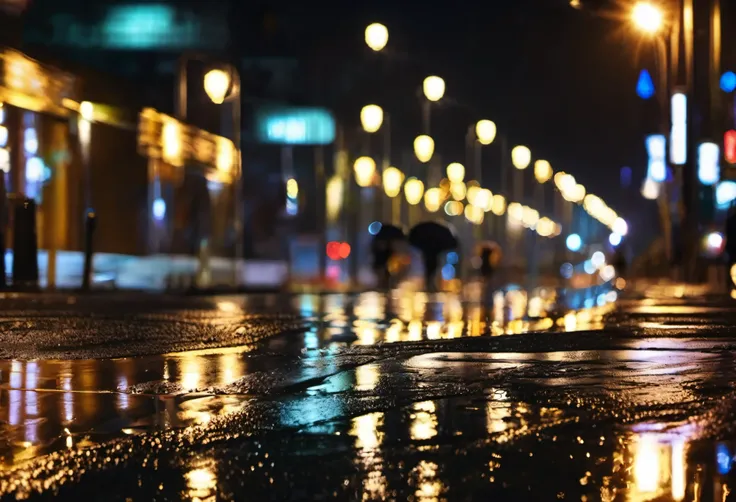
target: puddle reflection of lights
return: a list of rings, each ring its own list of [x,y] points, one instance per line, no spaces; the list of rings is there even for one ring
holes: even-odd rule
[[[198,389],[201,379],[201,366],[202,362],[201,359],[195,356],[184,356],[180,362],[181,368],[181,384],[185,390],[193,390]]]
[[[199,466],[191,470],[185,474],[189,497],[193,500],[198,500],[201,502],[212,502],[216,500],[216,492],[217,480],[214,468],[214,462],[206,462],[204,466]]]
[[[438,500],[443,488],[442,483],[436,479],[439,467],[435,463],[422,460],[415,470],[416,482],[417,489],[414,494],[416,499],[420,501],[434,501]]]
[[[356,390],[361,391],[370,391],[376,388],[379,378],[379,369],[374,365],[363,365],[356,368]]]
[[[217,307],[219,311],[232,314],[241,313],[242,310],[236,303],[228,301],[222,301],[217,303]]]
[[[719,443],[716,448],[716,461],[718,469],[719,474],[724,475],[728,474],[730,472],[733,461],[728,449],[723,443]]]
[[[383,412],[377,412],[357,417],[352,420],[352,430],[348,433],[356,438],[356,447],[365,450],[373,450],[380,446],[383,440],[383,433],[379,432],[379,428],[383,426]]]
[[[239,379],[243,376],[244,372],[243,366],[244,364],[242,360],[238,354],[234,354],[222,354],[219,358],[220,380],[220,385],[227,385]]]
[[[660,482],[660,456],[659,445],[655,437],[647,434],[639,437],[636,443],[636,450],[633,470],[635,485],[638,492],[643,493],[653,493],[657,492]]]
[[[415,403],[412,408],[414,412],[411,414],[412,424],[411,422],[410,433],[411,439],[421,441],[431,439],[437,435],[437,419],[435,414],[436,407],[433,401],[426,401],[425,402]]]
[[[129,396],[127,392],[128,386],[128,379],[123,375],[118,376],[117,388],[118,392],[117,396],[117,400],[118,406],[120,410],[127,410],[129,405]]]

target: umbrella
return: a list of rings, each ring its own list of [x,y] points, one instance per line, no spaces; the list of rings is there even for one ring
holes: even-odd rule
[[[409,233],[409,244],[421,252],[423,256],[425,269],[425,277],[428,289],[432,286],[434,277],[438,267],[438,258],[440,254],[458,248],[458,240],[454,234],[453,230],[446,224],[439,222],[423,222],[414,226]]]
[[[382,224],[380,229],[371,242],[371,250],[373,257],[373,265],[375,270],[380,273],[384,282],[388,285],[390,277],[389,263],[395,252],[395,243],[406,240],[406,236],[403,229],[394,225]]]

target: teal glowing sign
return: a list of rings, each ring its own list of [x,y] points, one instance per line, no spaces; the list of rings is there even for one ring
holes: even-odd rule
[[[259,142],[288,145],[324,145],[332,143],[335,138],[335,122],[331,113],[325,109],[315,108],[269,108],[260,110],[256,115],[256,128]]]

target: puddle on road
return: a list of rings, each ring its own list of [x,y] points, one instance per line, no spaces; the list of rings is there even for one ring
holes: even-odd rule
[[[557,320],[544,316],[531,320],[516,319],[527,299],[518,292],[510,296],[510,308],[483,308],[479,305],[463,306],[455,295],[439,294],[431,303],[424,294],[400,295],[391,298],[375,293],[361,294],[352,303],[346,295],[303,295],[294,297],[294,306],[303,317],[319,320],[311,331],[275,337],[263,343],[263,351],[255,354],[250,347],[225,348],[146,357],[109,360],[38,361],[0,361],[0,462],[6,467],[55,450],[89,445],[122,435],[208,423],[212,418],[243,408],[252,390],[262,393],[275,386],[322,378],[341,371],[335,360],[335,350],[353,345],[366,345],[519,333],[531,330],[562,330],[591,329],[599,325],[604,311],[595,309],[567,315]],[[229,312],[238,307],[232,300],[217,303],[220,311]]]

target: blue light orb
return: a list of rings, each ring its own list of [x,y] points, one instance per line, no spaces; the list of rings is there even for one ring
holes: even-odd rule
[[[716,448],[716,458],[718,469],[719,474],[724,475],[728,474],[730,472],[732,463],[733,461],[728,449],[725,444],[719,443]]]
[[[651,77],[649,73],[646,69],[642,69],[640,73],[637,83],[636,88],[637,95],[642,99],[649,99],[653,96],[655,92],[655,88]]]
[[[614,232],[609,235],[609,242],[611,246],[616,247],[620,245],[622,241],[622,237],[619,233]]]
[[[736,72],[728,71],[723,73],[720,79],[720,88],[725,92],[730,93],[736,90]]]
[[[562,277],[566,279],[570,279],[573,275],[574,269],[573,265],[570,263],[564,263],[560,268],[560,273]]]
[[[368,227],[368,232],[372,235],[377,235],[380,231],[382,227],[381,223],[377,221],[373,221]]]
[[[582,246],[582,238],[577,234],[572,234],[567,237],[566,241],[566,245],[569,250],[573,252],[576,252],[580,250]]]
[[[153,203],[152,211],[154,219],[158,221],[163,220],[166,214],[166,204],[164,200],[158,197]]]
[[[448,264],[455,265],[459,262],[459,257],[458,253],[454,251],[451,251],[447,253],[446,261]]]
[[[449,281],[455,278],[455,267],[452,265],[448,263],[443,266],[442,271],[441,270],[443,280]]]

